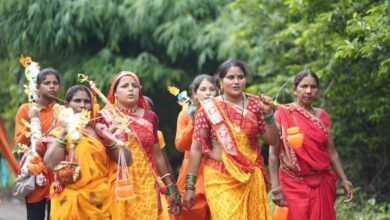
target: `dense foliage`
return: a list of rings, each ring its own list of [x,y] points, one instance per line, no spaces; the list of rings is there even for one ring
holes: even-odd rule
[[[53,66],[62,72],[66,87],[76,82],[75,73],[85,72],[95,79],[103,91],[107,91],[110,80],[115,73],[123,69],[132,70],[140,75],[144,88],[144,92],[154,98],[163,130],[168,140],[170,154],[177,165],[180,161],[172,148],[175,129],[175,115],[179,109],[173,97],[164,91],[167,85],[175,85],[184,89],[196,73],[205,72],[211,74],[221,62],[230,57],[235,57],[246,61],[252,73],[248,92],[263,92],[274,97],[281,85],[290,82],[278,94],[280,102],[291,102],[291,79],[299,70],[312,69],[320,76],[322,93],[317,105],[327,109],[333,121],[333,135],[347,173],[351,180],[365,192],[381,201],[386,200],[390,194],[389,156],[390,136],[390,117],[386,116],[390,109],[390,76],[390,1],[363,0],[359,1],[347,0],[312,1],[302,0],[210,0],[161,1],[125,0],[108,1],[86,0],[63,1],[57,0],[15,0],[0,2],[0,68],[1,72],[0,91],[0,111],[10,129],[17,106],[26,100],[22,95],[23,74],[17,59],[21,54],[31,56],[43,66]]]

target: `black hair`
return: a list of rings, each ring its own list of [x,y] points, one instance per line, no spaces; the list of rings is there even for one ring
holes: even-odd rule
[[[218,78],[220,80],[224,78],[230,68],[231,67],[235,66],[240,68],[244,74],[245,77],[247,77],[248,73],[247,67],[246,67],[245,63],[239,60],[235,59],[230,59],[226,61],[219,66],[216,73],[215,72],[216,78]]]
[[[297,87],[302,80],[304,78],[308,76],[309,76],[315,79],[318,88],[320,87],[319,80],[318,76],[312,71],[310,70],[304,70],[299,72],[298,72],[293,81],[294,89],[297,88]]]
[[[146,101],[148,106],[150,109],[150,110],[154,111],[154,104],[153,100],[149,97],[144,95],[143,98],[144,96],[145,101]]]
[[[195,94],[199,87],[201,83],[205,80],[206,80],[211,83],[216,87],[215,84],[214,78],[212,76],[205,74],[201,74],[197,76],[196,76],[193,80],[189,87],[191,94]]]
[[[37,78],[37,85],[40,85],[46,78],[46,76],[50,75],[54,75],[58,81],[59,83],[60,84],[61,84],[61,80],[60,75],[58,71],[52,68],[46,68],[42,70],[38,73]]]
[[[65,101],[69,103],[72,99],[75,94],[79,91],[85,91],[88,95],[88,96],[92,102],[92,99],[91,92],[86,86],[82,85],[75,85],[73,86],[67,90],[67,92],[65,96]]]

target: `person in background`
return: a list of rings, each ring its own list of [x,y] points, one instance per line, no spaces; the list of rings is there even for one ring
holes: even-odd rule
[[[30,117],[35,117],[39,116],[42,137],[45,138],[46,134],[52,130],[55,126],[56,121],[54,111],[54,107],[56,103],[56,97],[61,87],[61,81],[59,72],[57,70],[50,68],[45,68],[38,73],[36,85],[39,96],[38,100],[38,104],[40,108],[39,112],[32,112],[33,115],[29,115],[30,103],[26,103],[20,106],[17,112],[15,122],[15,131],[14,142],[15,146],[22,144],[29,146],[32,144],[28,134],[30,129],[25,125],[24,121],[30,122]],[[49,190],[52,179],[52,175],[44,165],[42,172],[46,180],[46,184],[42,186],[36,185],[35,190],[29,194],[26,198],[27,220],[40,220],[45,219],[45,211],[46,213],[46,219],[49,219],[50,213],[50,209]],[[42,159],[46,150],[38,140],[36,146],[36,150]]]
[[[190,85],[191,97],[193,101],[191,105],[183,108],[178,117],[177,122],[177,127],[175,141],[175,145],[178,151],[185,153],[178,179],[178,188],[183,195],[185,190],[186,175],[188,170],[190,154],[190,150],[194,128],[194,121],[195,107],[198,102],[217,96],[217,90],[212,76],[204,74],[196,76]],[[211,219],[210,212],[206,198],[203,179],[204,175],[203,171],[204,167],[204,159],[201,160],[197,175],[197,181],[195,187],[196,188],[195,195],[195,205],[190,212],[190,210],[183,210],[182,215],[176,217],[177,220],[195,220],[200,219],[206,220]]]
[[[275,116],[277,125],[282,132],[281,141],[281,145],[277,145],[271,144],[270,151],[269,163],[272,186],[272,200],[278,206],[283,207],[288,206],[288,219],[325,220],[329,220],[336,219],[334,208],[336,196],[336,177],[340,180],[340,184],[345,192],[345,202],[350,203],[353,197],[352,192],[352,184],[347,178],[345,174],[331,134],[331,122],[327,112],[320,108],[316,108],[311,105],[317,96],[320,86],[318,76],[313,72],[309,70],[298,72],[293,82],[293,94],[295,97],[295,102],[287,105],[289,109],[280,108],[276,111]],[[297,144],[293,142],[292,132],[295,130],[296,136],[304,137],[302,142]]]

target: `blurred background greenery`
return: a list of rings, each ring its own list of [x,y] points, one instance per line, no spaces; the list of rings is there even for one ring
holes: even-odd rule
[[[176,103],[175,98],[166,92],[166,87],[170,84],[186,90],[194,76],[200,73],[213,74],[219,64],[229,58],[239,58],[247,63],[251,73],[247,90],[253,93],[262,92],[274,98],[283,83],[290,82],[278,95],[278,101],[284,103],[292,101],[291,93],[292,77],[300,70],[311,69],[321,77],[321,95],[316,105],[328,109],[333,123],[333,134],[347,174],[356,187],[355,203],[350,206],[337,204],[338,219],[389,219],[390,173],[389,149],[390,145],[390,118],[388,114],[390,107],[390,1],[362,0],[358,1],[348,0],[234,0],[153,0],[1,0],[0,8],[0,112],[8,130],[9,137],[13,137],[14,117],[19,104],[28,101],[22,90],[25,80],[22,66],[17,61],[21,55],[30,56],[44,67],[53,67],[61,72],[63,79],[62,97],[67,88],[76,83],[76,73],[86,73],[95,80],[99,88],[106,94],[113,75],[121,70],[130,70],[140,75],[144,93],[153,99],[159,116],[162,130],[166,138],[168,155],[175,170],[179,169],[182,156],[174,147],[174,138],[176,127],[176,118],[180,108]],[[264,147],[265,157],[268,148]]]

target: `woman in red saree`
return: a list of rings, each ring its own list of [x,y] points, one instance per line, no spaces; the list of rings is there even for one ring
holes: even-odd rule
[[[126,71],[122,71],[115,76],[112,82],[108,96],[109,101],[114,105],[113,107],[107,106],[98,113],[96,126],[98,133],[103,129],[110,129],[111,131],[112,126],[119,127],[114,133],[116,137],[126,145],[132,153],[133,163],[128,169],[133,179],[134,190],[136,195],[134,199],[117,201],[114,191],[117,174],[117,166],[112,162],[109,169],[110,181],[112,188],[112,204],[110,208],[113,219],[144,219],[157,220],[161,210],[160,190],[161,184],[159,184],[158,177],[163,181],[167,188],[167,198],[169,205],[168,209],[169,213],[180,214],[181,210],[181,198],[169,170],[169,164],[167,164],[163,156],[159,145],[157,133],[159,125],[158,118],[154,112],[148,109],[143,95],[141,89],[141,84],[136,74]]]
[[[325,110],[318,108],[313,108],[311,104],[316,97],[319,87],[319,80],[315,73],[310,71],[302,71],[294,78],[294,95],[296,98],[296,103],[288,104],[289,110],[279,108],[275,114],[277,124],[282,133],[281,146],[277,145],[270,146],[270,170],[271,176],[273,201],[277,206],[288,206],[288,220],[330,220],[335,219],[334,205],[336,196],[336,176],[337,176],[345,192],[346,202],[352,201],[352,184],[348,181],[344,172],[330,132],[331,123],[328,115]],[[291,139],[292,138],[291,131],[297,127],[303,136],[303,142],[295,146]],[[279,168],[279,157],[281,164]]]
[[[245,88],[247,72],[245,65],[240,60],[228,60],[218,68],[217,75],[222,92],[221,96],[205,100],[201,102],[196,112],[194,134],[190,152],[190,159],[186,181],[184,204],[190,210],[195,204],[195,184],[197,179],[196,175],[203,153],[206,157],[204,171],[204,182],[207,201],[210,208],[212,219],[259,219],[268,220],[272,219],[268,205],[266,189],[267,181],[261,150],[258,140],[258,133],[269,144],[275,145],[279,143],[279,133],[273,119],[272,106],[268,104],[270,99],[264,96],[259,99],[247,96],[243,93]]]

